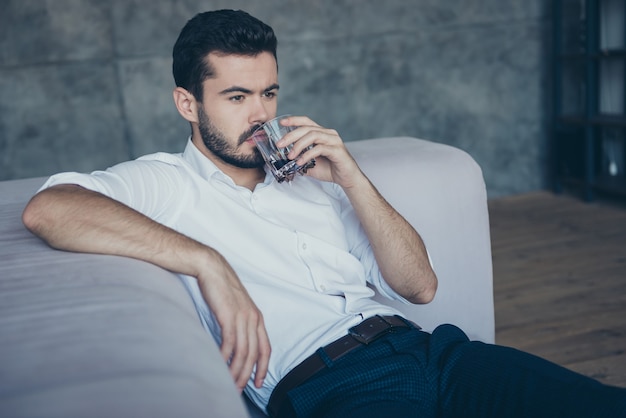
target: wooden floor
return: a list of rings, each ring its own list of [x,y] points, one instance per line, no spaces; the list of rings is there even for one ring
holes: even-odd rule
[[[575,197],[539,192],[524,195],[495,199],[489,202],[493,255],[497,343],[515,347],[538,355],[609,384],[626,387],[626,206],[606,203],[586,203]]]

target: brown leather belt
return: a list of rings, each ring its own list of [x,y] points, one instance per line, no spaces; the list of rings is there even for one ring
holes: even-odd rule
[[[419,326],[399,316],[382,316],[378,315],[367,319],[349,329],[348,334],[322,348],[328,357],[333,361],[338,359],[360,346],[366,345],[391,332],[398,328],[409,328],[422,329]],[[273,391],[267,407],[267,411],[271,417],[276,417],[283,407],[287,398],[287,393],[292,389],[299,386],[317,373],[325,368],[326,364],[318,354],[314,353],[303,361],[282,378]]]

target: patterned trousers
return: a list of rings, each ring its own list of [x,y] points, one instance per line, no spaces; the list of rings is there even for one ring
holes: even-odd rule
[[[442,325],[431,334],[413,329],[402,329],[383,337],[367,346],[360,347],[334,362],[326,356],[322,349],[317,352],[329,366],[287,394],[292,406],[280,417],[343,418],[461,417],[465,418],[506,417],[558,418],[571,417],[626,417],[626,389],[608,386],[537,357],[511,348],[477,342],[471,342],[461,330],[451,325]]]

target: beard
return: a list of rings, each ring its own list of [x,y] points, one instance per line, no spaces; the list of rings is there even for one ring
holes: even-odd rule
[[[256,146],[252,154],[242,154],[238,151],[238,147],[246,141],[259,126],[255,126],[240,135],[235,145],[231,144],[221,131],[213,125],[208,117],[201,107],[198,112],[199,120],[199,130],[203,143],[211,153],[224,162],[235,167],[249,169],[258,168],[264,166],[264,161]]]

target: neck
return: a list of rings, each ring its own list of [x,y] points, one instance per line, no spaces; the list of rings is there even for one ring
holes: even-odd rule
[[[263,168],[249,169],[245,169],[227,165],[222,162],[219,164],[214,161],[218,168],[232,179],[236,185],[246,188],[253,191],[257,184],[262,183],[265,178],[265,172]]]

